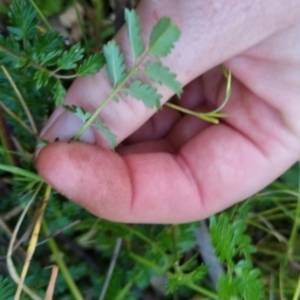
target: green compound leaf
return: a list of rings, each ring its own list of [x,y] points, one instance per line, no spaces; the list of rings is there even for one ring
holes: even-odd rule
[[[162,97],[161,95],[157,93],[157,89],[146,83],[141,82],[140,80],[137,80],[132,83],[131,84],[128,90],[127,90],[130,95],[142,101],[147,107],[151,108],[155,108],[159,109],[160,107],[160,100]]]
[[[180,35],[180,31],[177,26],[173,25],[171,22],[170,18],[166,17],[162,17],[158,22],[153,28],[150,36],[150,40],[149,53],[153,54],[153,55],[158,57],[163,56],[165,56],[169,54],[174,46],[174,43],[179,39]]]
[[[78,76],[92,76],[98,73],[105,63],[105,59],[103,54],[101,54],[97,53],[90,56],[86,59],[83,62],[79,67],[76,74]]]
[[[145,48],[144,44],[143,44],[141,32],[141,28],[139,20],[139,17],[134,10],[125,9],[125,18],[128,28],[128,37],[130,42],[132,55],[133,57],[133,61],[134,61],[144,52]]]
[[[66,91],[61,82],[58,80],[54,86],[54,95],[55,105],[58,106],[62,104],[64,100],[66,93]]]
[[[37,89],[39,89],[43,86],[46,86],[49,81],[50,77],[51,77],[50,74],[41,70],[38,70],[34,75],[34,79],[36,82]]]
[[[235,267],[235,273],[233,277],[228,274],[220,276],[218,283],[218,296],[222,299],[227,300],[236,299],[259,300],[264,299],[264,283],[260,276],[260,272],[258,269],[254,269],[251,262],[239,261]]]
[[[67,111],[72,113],[76,115],[85,123],[92,115],[90,112],[86,112],[83,108],[73,105],[74,106],[63,105],[63,108]]]
[[[106,62],[107,70],[109,78],[113,87],[115,87],[117,83],[121,82],[125,77],[126,75],[125,71],[126,67],[124,63],[124,56],[121,52],[120,49],[115,40],[113,40],[109,42],[103,47],[103,49]]]
[[[235,271],[239,281],[239,288],[241,296],[243,296],[243,299],[252,300],[257,300],[264,299],[264,282],[260,277],[261,273],[259,269],[257,269],[253,268],[252,264],[250,261],[246,261],[242,260],[244,261],[239,261],[235,267]]]
[[[161,62],[157,61],[156,62],[152,62],[148,61],[146,65],[145,74],[152,80],[165,85],[175,92],[178,96],[178,97],[181,95],[182,91],[182,87],[180,83],[174,78],[176,78],[176,74],[170,72],[169,68],[163,66]]]
[[[75,44],[70,50],[66,51],[63,52],[62,56],[58,61],[58,70],[68,70],[76,68],[77,66],[78,61],[82,59],[83,57],[84,50],[85,49],[81,48],[80,44]]]
[[[197,268],[193,271],[189,273],[174,274],[174,277],[169,278],[166,284],[167,291],[167,295],[175,292],[182,285],[200,281],[207,273],[208,271],[208,266],[202,264]]]
[[[15,35],[15,40],[27,40],[33,37],[37,30],[38,21],[36,17],[36,12],[32,5],[27,1],[21,0],[16,1],[12,1],[12,5],[10,6],[10,10],[8,14],[10,18],[10,23],[12,26],[7,27],[10,32]]]
[[[97,119],[93,125],[102,132],[107,139],[113,150],[114,147],[115,149],[116,143],[116,135],[112,133],[110,129],[104,125],[103,121],[99,119]]]

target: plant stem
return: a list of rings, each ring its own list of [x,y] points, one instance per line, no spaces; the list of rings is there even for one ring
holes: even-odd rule
[[[31,126],[33,132],[37,135],[38,133],[35,123],[28,107],[22,95],[16,85],[10,74],[3,64],[1,67],[1,68],[8,80],[17,96],[23,108]]]
[[[25,129],[31,134],[35,136],[35,134],[30,127],[27,126],[26,123],[25,123],[15,114],[0,101],[0,109],[1,109],[6,113],[13,119],[16,121]]]
[[[300,276],[298,282],[293,298],[293,300],[298,300],[300,297]]]
[[[160,248],[158,244],[154,242],[150,239],[140,232],[136,230],[130,226],[125,224],[120,224],[118,225],[126,229],[136,236],[137,237],[146,242],[159,252],[161,255],[169,259],[168,255]]]
[[[211,123],[216,124],[220,123],[218,122],[220,121],[216,118],[221,118],[226,116],[226,115],[219,113],[207,112],[209,113],[201,113],[190,110],[172,103],[168,102],[164,104],[164,105],[176,110],[182,112],[186,114],[191,115],[204,120]]]
[[[31,3],[33,7],[34,7],[41,19],[44,23],[46,27],[47,27],[49,31],[53,31],[53,28],[52,27],[45,17],[41,11],[35,3],[34,0],[30,0]]]
[[[51,193],[51,186],[48,185],[46,188],[45,195],[38,213],[38,217],[35,224],[31,237],[27,251],[27,255],[26,258],[25,263],[24,263],[17,290],[15,296],[14,300],[19,300],[22,292],[23,286],[27,272],[29,268],[30,262],[32,258],[35,251],[38,238],[41,226],[44,213],[45,210]]]
[[[104,101],[101,104],[95,111],[92,115],[84,124],[77,134],[74,136],[73,140],[78,141],[87,128],[92,125],[92,124],[98,116],[104,107],[119,93],[129,79],[137,72],[137,68],[133,68],[127,75],[123,81],[112,91],[110,95],[108,95]]]
[[[72,277],[61,255],[57,245],[54,239],[50,239],[47,243],[48,243],[50,249],[61,272],[75,300],[83,300],[84,298],[81,294]],[[49,237],[50,233],[47,224],[45,220],[43,220],[42,224],[42,228],[45,235]]]
[[[4,117],[2,106],[0,106],[0,139],[2,142],[3,146],[6,151],[7,157],[8,160],[10,165],[15,166],[19,165],[18,164],[18,161],[16,157],[13,153],[14,147],[13,148],[13,143],[7,127],[6,121]]]
[[[214,293],[199,286],[193,283],[184,283],[182,284],[197,292],[208,297],[210,298],[208,299],[218,299],[218,296]],[[150,261],[134,253],[130,253],[129,256],[141,263],[151,268],[155,269],[159,271],[161,270],[161,267]],[[174,277],[176,277],[176,275],[170,272],[166,272],[166,275],[171,278]]]
[[[73,0],[74,6],[76,13],[77,17],[80,27],[84,41],[85,47],[85,51],[86,49],[87,54],[89,54],[89,47],[86,33],[83,22],[82,23],[82,19],[78,9],[77,0]]]
[[[20,278],[17,272],[12,259],[12,255],[14,247],[18,232],[24,219],[27,212],[33,202],[38,194],[42,186],[42,182],[34,193],[30,200],[29,201],[26,205],[19,218],[16,225],[11,238],[10,241],[8,249],[6,258],[7,260],[7,266],[9,273],[11,277],[15,282],[16,283],[20,282]],[[23,289],[32,299],[37,300],[43,300],[33,292],[25,285],[23,285]]]
[[[121,248],[122,238],[117,238],[112,258],[110,264],[108,272],[104,285],[103,285],[101,294],[99,300],[104,300],[107,290],[108,287],[113,273],[119,253]]]

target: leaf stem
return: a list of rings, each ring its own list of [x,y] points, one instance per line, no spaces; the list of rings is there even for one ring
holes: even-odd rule
[[[197,292],[207,297],[209,297],[209,299],[213,299],[217,300],[218,298],[218,296],[214,293],[197,285],[193,283],[184,283],[182,284]],[[155,269],[159,271],[161,270],[161,266],[158,265],[132,252],[128,255],[137,261],[151,268]],[[176,277],[176,274],[172,274],[174,273],[168,271],[166,274],[168,277],[172,278]]]
[[[54,239],[50,239],[48,242],[49,247],[61,272],[73,296],[75,300],[83,300],[84,298],[81,294],[72,277],[61,255],[57,245]],[[42,227],[43,231],[46,236],[49,236],[50,234],[47,224],[45,220],[43,220],[42,223]]]
[[[91,126],[98,116],[104,107],[120,92],[126,83],[137,71],[136,67],[131,70],[120,84],[116,86],[116,87],[105,99],[94,112],[91,117],[87,120],[79,131],[74,137],[73,140],[78,141],[82,135],[86,130],[89,126]]]
[[[32,131],[32,129],[31,128],[27,126],[25,122],[24,123],[22,119],[21,119],[13,112],[0,101],[0,109],[1,109],[6,113],[13,119],[16,121],[25,129],[31,134],[35,136],[37,135]]]
[[[34,0],[30,0],[31,3],[33,7],[34,7],[41,19],[44,23],[46,27],[47,27],[49,31],[54,31],[52,27],[45,17],[42,12],[39,8],[35,3]]]
[[[103,285],[101,294],[99,298],[99,300],[104,300],[106,295],[107,290],[113,274],[113,271],[115,267],[117,259],[118,258],[121,247],[122,242],[122,238],[117,238],[112,258],[110,263],[108,272],[104,285]]]
[[[88,55],[90,51],[89,50],[89,46],[87,38],[86,31],[84,27],[84,24],[83,24],[81,16],[78,8],[77,1],[78,0],[73,0],[73,2],[77,17],[80,27],[84,41],[85,47],[85,49]]]
[[[3,72],[7,78],[17,96],[23,108],[31,126],[32,130],[36,136],[38,133],[37,128],[35,124],[34,120],[30,111],[23,97],[15,83],[10,74],[4,65],[1,65],[1,68]]]
[[[17,283],[21,280],[17,272],[12,259],[12,255],[14,247],[14,244],[16,240],[19,230],[27,212],[33,202],[38,194],[42,186],[42,183],[40,183],[39,187],[38,187],[29,201],[26,205],[21,215],[18,220],[15,228],[11,237],[8,249],[6,258],[7,260],[7,267],[10,275],[13,280]],[[40,297],[33,292],[25,285],[23,285],[23,289],[32,299],[37,300],[42,300]]]
[[[191,115],[206,121],[214,124],[218,124],[219,122],[218,118],[220,118],[227,117],[225,116],[227,115],[216,112],[201,113],[190,110],[172,103],[168,102],[163,105],[184,113],[187,114]]]
[[[52,188],[48,185],[45,192],[44,198],[41,205],[38,213],[38,217],[35,224],[31,237],[27,251],[27,255],[23,267],[21,274],[20,279],[17,290],[15,296],[14,300],[19,300],[23,289],[23,284],[29,268],[30,262],[32,258],[35,251],[39,234],[41,226],[44,213],[48,202],[50,197]]]
[[[161,255],[167,258],[169,258],[167,254],[162,250],[158,244],[154,242],[142,233],[139,231],[128,225],[119,223],[119,226],[124,228],[129,231],[134,235],[142,240],[146,242],[159,252]]]
[[[1,105],[0,107],[0,140],[1,140],[5,151],[7,155],[7,157],[9,164],[13,166],[17,166],[18,165],[18,161],[16,156],[14,155],[13,151],[14,149],[12,140],[10,134],[8,130],[6,121],[4,115],[3,110]]]

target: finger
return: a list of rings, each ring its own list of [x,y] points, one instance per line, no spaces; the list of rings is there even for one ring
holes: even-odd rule
[[[142,22],[144,40],[148,42],[151,29],[160,16],[168,15],[177,26],[181,29],[182,35],[173,52],[163,60],[163,63],[178,75],[178,80],[184,85],[204,72],[257,43],[280,28],[290,25],[298,17],[299,7],[298,1],[285,1],[281,0],[273,1],[243,1],[233,0],[225,3],[221,1],[209,2],[199,0],[194,2],[177,1],[175,6],[173,1],[142,1],[138,9]],[[141,102],[134,99],[126,98],[119,103],[111,102],[105,107],[100,116],[104,122],[117,136],[117,141],[120,142],[130,135],[155,113],[155,110],[148,109]],[[104,68],[99,74],[92,78],[77,79],[72,86],[66,98],[66,104],[72,104],[83,107],[86,111],[94,111],[103,100],[110,93],[111,88]],[[78,132],[78,122],[77,117],[59,109],[59,113],[52,117],[43,132],[43,138],[51,140],[55,137],[66,140],[71,138]],[[130,51],[126,36],[125,26],[116,37],[125,54],[126,62],[130,61]],[[97,131],[90,130],[86,139],[91,142],[95,142],[103,146],[109,147],[102,135]],[[158,91],[163,95],[161,103],[166,102],[173,94],[170,90],[164,87],[158,86]],[[284,18],[289,14],[289,19]]]
[[[74,143],[55,143],[43,149],[38,158],[37,163],[40,174],[56,189],[97,216],[116,221],[135,223],[177,223],[188,222],[202,219],[227,207],[253,194],[278,176],[290,165],[296,160],[295,148],[290,149],[294,142],[286,140],[284,145],[275,139],[266,141],[264,149],[260,148],[242,133],[222,123],[221,125],[209,127],[194,138],[176,154],[164,153],[129,154],[123,157],[115,153],[103,149],[98,146]]]

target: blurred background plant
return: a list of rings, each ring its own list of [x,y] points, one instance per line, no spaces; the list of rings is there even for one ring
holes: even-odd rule
[[[23,293],[21,299],[141,299],[149,300],[154,299],[296,299],[300,297],[299,215],[300,211],[299,190],[299,165],[297,164],[264,190],[246,201],[204,221],[180,225],[131,225],[114,223],[96,218],[54,191],[50,195],[42,224],[42,231],[25,282],[32,296]],[[13,299],[17,289],[15,272],[19,275],[23,267],[30,238],[46,188],[41,185],[33,163],[34,150],[37,143],[37,133],[57,104],[61,103],[72,79],[82,74],[82,66],[89,55],[99,55],[103,45],[124,22],[124,7],[134,7],[137,3],[127,0],[17,0],[13,1],[1,0],[0,5],[0,242],[0,300]],[[23,212],[24,218],[16,238],[14,232]],[[85,66],[85,75],[92,75],[96,69]],[[57,278],[53,265],[59,265]]]

